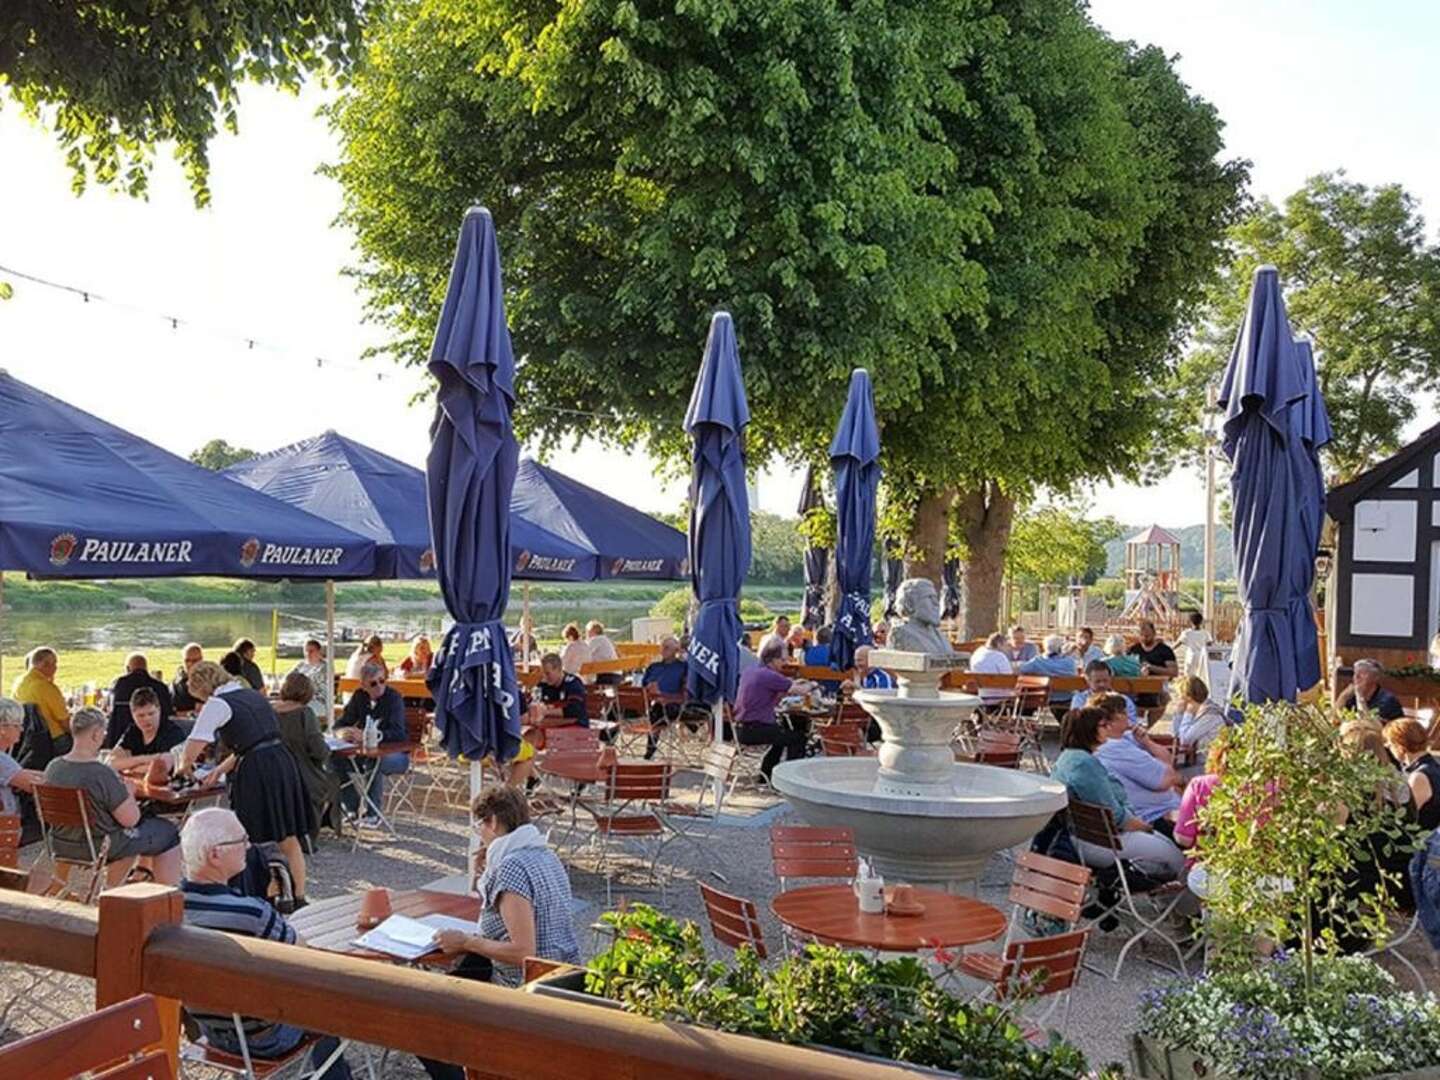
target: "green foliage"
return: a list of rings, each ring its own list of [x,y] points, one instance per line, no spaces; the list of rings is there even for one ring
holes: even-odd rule
[[[837,520],[834,510],[827,505],[813,508],[797,521],[795,528],[802,542],[802,560],[804,546],[813,546],[833,551],[837,536]]]
[[[1092,584],[1105,572],[1107,563],[1106,543],[1122,533],[1121,526],[1112,518],[1089,519],[1084,507],[1040,506],[1018,514],[1013,523],[1005,562],[1007,574],[1023,584],[1048,583],[1066,583],[1073,576],[1087,584]]]
[[[614,945],[591,961],[585,987],[590,993],[620,1001],[628,1011],[659,1020],[676,1020],[792,1043],[824,1046],[950,1070],[970,1077],[1003,1077],[1015,1080],[1057,1080],[1086,1076],[1084,1055],[1055,1035],[1045,1047],[1030,1044],[1004,1007],[964,1005],[943,991],[914,956],[881,962],[835,948],[814,946],[767,972],[748,947],[737,951],[733,966],[707,959],[701,934],[693,923],[681,924],[643,904],[602,915],[601,922],[615,929]]]
[[[1440,1004],[1433,996],[1399,992],[1392,977],[1373,961],[1359,957],[1320,957],[1313,966],[1313,987],[1306,993],[1304,965],[1298,955],[1284,956],[1192,981],[1176,983],[1141,995],[1141,1033],[1200,1056],[1221,1075],[1252,1080],[1288,1080],[1319,1076],[1331,1080],[1354,1080],[1432,1065],[1440,1059]]]
[[[383,352],[408,365],[423,362],[443,294],[455,227],[467,204],[482,200],[494,212],[506,261],[508,316],[524,354],[517,424],[548,441],[597,435],[673,460],[687,449],[680,426],[711,311],[723,306],[734,313],[752,415],[750,461],[820,457],[839,412],[852,366],[870,369],[884,435],[884,466],[896,490],[921,491],[998,478],[1010,489],[1139,471],[1148,457],[1171,353],[1245,181],[1245,166],[1216,164],[1221,128],[1211,107],[1187,91],[1162,53],[1110,41],[1072,0],[998,0],[975,8],[928,0],[842,5],[830,0],[738,0],[718,6],[591,0],[543,8],[513,0],[399,0],[376,18],[368,62],[330,114],[343,148],[336,175],[363,260],[355,269],[371,315],[391,330]]]
[[[688,618],[692,594],[690,586],[681,586],[668,591],[655,602],[650,610],[650,616],[670,619],[677,633]],[[768,623],[773,617],[769,608],[763,601],[742,595],[739,610],[742,623],[749,624]]]
[[[0,8],[0,81],[26,114],[51,128],[66,155],[77,194],[91,180],[143,196],[156,145],[173,141],[198,205],[209,203],[207,145],[217,132],[217,112],[227,131],[237,131],[236,113],[240,84],[247,80],[295,90],[305,76],[345,71],[360,48],[363,5],[354,0],[163,0],[146,3],[103,0],[38,3],[21,1]]]
[[[801,521],[764,511],[752,511],[750,516],[752,551],[752,560],[747,582],[803,584],[803,559],[805,543],[800,531]]]
[[[1229,356],[1256,266],[1269,263],[1278,267],[1293,330],[1313,334],[1318,375],[1335,433],[1325,457],[1329,474],[1343,482],[1399,448],[1403,432],[1440,377],[1440,323],[1432,315],[1440,299],[1440,247],[1428,240],[1416,199],[1397,184],[1368,187],[1337,173],[1316,175],[1286,200],[1282,210],[1266,200],[1231,230],[1232,262],[1208,294],[1201,344],[1181,366],[1178,388],[1186,411],[1174,424],[1175,432],[1190,433],[1190,451],[1198,453],[1206,384],[1218,376]]]
[[[1349,896],[1345,887],[1359,867],[1390,847],[1409,851],[1416,845],[1405,807],[1409,795],[1399,774],[1371,753],[1343,742],[1326,708],[1278,703],[1249,709],[1244,723],[1230,729],[1224,776],[1200,814],[1202,829],[1197,851],[1213,883],[1207,903],[1218,925],[1232,932],[1217,935],[1218,963],[1243,969],[1250,964],[1256,935],[1277,942],[1299,941],[1307,976],[1316,951],[1334,951],[1341,937],[1360,935],[1382,939],[1394,881],[1382,870],[1375,894]]]
[[[210,470],[219,471],[255,456],[256,451],[230,445],[225,439],[216,438],[211,440],[191,453],[189,460]]]

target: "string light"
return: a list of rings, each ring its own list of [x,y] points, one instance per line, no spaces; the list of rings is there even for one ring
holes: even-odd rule
[[[275,353],[296,355],[304,351],[268,341],[255,335],[240,335],[210,326],[202,322],[109,298],[86,288],[49,279],[0,264],[0,273],[47,288],[81,297],[84,303],[89,304],[91,300],[139,315],[169,321],[172,331],[178,332],[183,322],[186,328],[241,345],[251,352],[259,348]],[[609,422],[616,420],[613,415],[578,409],[545,405],[527,401],[525,408]],[[335,369],[356,371],[373,370],[357,361],[314,356],[316,368],[321,371],[328,366]],[[391,372],[375,371],[376,380],[383,383],[394,377]]]

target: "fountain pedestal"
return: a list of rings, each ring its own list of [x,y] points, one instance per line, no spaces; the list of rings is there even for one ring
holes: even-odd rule
[[[956,727],[982,704],[977,696],[939,689],[944,674],[965,668],[968,656],[873,649],[869,663],[897,675],[898,690],[861,690],[854,697],[880,725],[883,740],[877,757],[821,757],[783,763],[774,768],[772,783],[808,824],[852,827],[858,849],[886,879],[933,885],[970,893],[992,854],[1030,839],[1067,800],[1064,785],[1028,772],[955,762],[951,743]]]

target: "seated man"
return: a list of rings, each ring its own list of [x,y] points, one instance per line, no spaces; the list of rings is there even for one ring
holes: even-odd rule
[[[814,631],[814,644],[805,647],[803,651],[803,661],[806,666],[823,667],[837,667],[832,653],[833,631],[830,626],[821,626]],[[821,679],[819,684],[826,694],[832,696],[838,693],[841,683],[837,680]]]
[[[1077,675],[1078,671],[1074,657],[1065,653],[1065,639],[1060,634],[1050,634],[1045,637],[1043,643],[1044,653],[1018,665],[1019,674],[1053,677],[1071,678]],[[1071,692],[1060,690],[1051,692],[1050,699],[1051,704],[1067,704],[1072,698]]]
[[[669,721],[679,718],[683,712],[688,666],[683,656],[679,640],[673,636],[668,636],[661,641],[661,657],[647,666],[640,678],[640,683],[653,695],[663,695],[664,700],[652,701],[649,718],[652,728],[663,728]],[[657,753],[659,734],[653,729],[647,740],[646,760],[651,759]]]
[[[1139,660],[1141,677],[1158,676],[1168,679],[1174,679],[1179,673],[1178,659],[1172,647],[1158,637],[1154,621],[1147,619],[1139,621],[1139,640],[1129,648],[1128,653]],[[1164,690],[1158,693],[1138,694],[1138,706],[1147,709],[1165,705],[1170,698]]]
[[[969,670],[974,673],[1011,675],[1013,671],[1003,635],[997,632],[991,634],[983,645],[972,654],[969,665]],[[983,687],[979,688],[979,695],[986,708],[994,708],[1010,700],[1013,695],[1010,690],[997,687]]]
[[[737,729],[734,736],[741,745],[766,745],[771,746],[761,763],[761,772],[767,781],[783,753],[788,761],[803,757],[808,739],[808,731],[780,724],[775,712],[781,699],[792,690],[803,694],[810,686],[806,683],[789,679],[781,670],[787,658],[783,642],[771,640],[761,649],[758,665],[744,674],[739,685],[734,710]]]
[[[1112,695],[1124,702],[1132,736],[1137,744],[1166,765],[1170,765],[1174,759],[1170,749],[1154,742],[1140,725],[1135,702],[1126,695],[1113,691],[1112,675],[1109,666],[1104,662],[1092,662],[1085,670],[1087,689],[1078,692],[1072,697],[1070,707],[1075,710],[1093,704],[1098,696]]]
[[[169,688],[162,682],[150,675],[146,656],[136,651],[127,657],[125,674],[116,679],[112,687],[112,704],[110,720],[105,741],[105,748],[112,748],[122,740],[131,724],[130,700],[135,691],[143,688],[151,690],[156,696],[159,706],[161,718],[168,720],[172,712],[172,707]]]
[[[1373,714],[1385,723],[1403,716],[1403,707],[1395,695],[1379,684],[1383,670],[1377,661],[1368,658],[1355,661],[1353,668],[1353,682],[1336,697],[1335,705],[1339,709],[1354,709],[1359,712]]]
[[[70,748],[71,742],[69,711],[63,695],[54,681],[58,666],[58,655],[52,647],[37,647],[26,656],[26,671],[15,683],[11,696],[22,705],[35,705],[53,742],[55,755],[65,754]]]
[[[149,686],[141,686],[132,693],[127,704],[131,722],[115,748],[110,761],[112,767],[121,771],[146,766],[156,758],[169,760],[173,749],[184,744],[188,735],[177,722],[164,714],[160,697],[156,690]]]
[[[785,659],[789,658],[789,640],[791,632],[791,624],[787,616],[781,615],[776,617],[769,632],[762,637],[757,648],[757,655],[763,652],[767,644],[773,641],[778,641],[785,651]]]
[[[335,726],[335,735],[355,744],[362,743],[365,726],[373,719],[379,729],[381,745],[409,742],[404,703],[400,694],[388,685],[388,674],[380,664],[368,661],[361,667],[361,689],[352,694]],[[344,785],[341,792],[341,805],[351,815],[361,813],[358,793],[348,780],[357,767],[366,773],[375,768],[377,759],[336,754],[329,758]],[[373,777],[369,798],[372,806],[364,808],[365,820],[373,820],[373,813],[383,804],[384,776],[401,774],[409,769],[410,761],[408,751],[393,751],[378,758],[379,776]]]
[[[181,838],[185,874],[180,886],[183,897],[185,923],[202,928],[288,944],[298,943],[295,931],[271,905],[262,899],[239,895],[227,882],[246,869],[246,854],[251,844],[242,825],[232,811],[216,807],[198,810],[186,821]],[[268,1061],[286,1056],[308,1037],[308,1033],[294,1026],[243,1016],[240,1022],[249,1056]],[[242,1053],[232,1015],[207,1013],[191,1009],[190,1014],[212,1047],[237,1056]],[[321,1036],[310,1051],[310,1063],[315,1070],[327,1063],[340,1047],[333,1036]],[[323,1073],[316,1074],[324,1080],[347,1080],[352,1074],[343,1056],[337,1056]]]
[[[1170,835],[1180,804],[1181,778],[1169,764],[1159,760],[1139,744],[1129,722],[1126,701],[1119,694],[1105,694],[1092,701],[1105,715],[1105,741],[1093,752],[1106,769],[1123,787],[1129,804],[1134,814],[1163,834]]]
[[[142,817],[135,798],[116,770],[98,759],[106,728],[106,716],[96,708],[81,708],[71,719],[73,744],[67,755],[51,760],[44,772],[44,784],[83,790],[89,798],[90,832],[97,847],[105,837],[109,839],[108,861],[115,879],[133,857],[148,859],[155,881],[173,886],[181,879],[177,828],[170,821],[157,817]],[[90,843],[79,826],[56,826],[50,839],[60,857],[87,862],[91,859]]]
[[[1010,660],[1017,665],[1039,656],[1039,651],[1035,644],[1026,640],[1026,632],[1023,626],[1017,624],[1012,626],[1009,633],[1008,652]]]
[[[201,703],[190,694],[188,687],[189,673],[204,659],[202,647],[197,643],[191,642],[184,647],[182,654],[182,665],[171,687],[171,697],[173,710],[178,713],[193,713],[198,711]]]
[[[561,655],[552,652],[541,656],[541,674],[535,688],[535,695],[545,707],[543,716],[527,735],[528,740],[543,746],[543,728],[570,726],[589,727],[585,686],[579,677],[565,672]]]
[[[586,644],[589,650],[591,663],[619,660],[619,654],[613,642],[607,634],[603,623],[598,620],[591,620],[586,625]],[[593,680],[596,685],[619,685],[622,681],[622,674],[618,672],[600,672],[595,675]]]
[[[871,667],[870,660],[873,646],[863,645],[856,649],[854,659],[854,669],[856,677],[860,680],[860,687],[864,689],[896,689],[896,680],[886,669]],[[854,685],[847,682],[847,686]]]
[[[234,644],[232,651],[239,657],[241,665],[240,675],[253,689],[264,692],[265,687],[264,677],[255,659],[257,648],[253,640],[246,638],[240,638]]]
[[[1093,661],[1104,659],[1104,652],[1094,641],[1094,631],[1089,627],[1082,627],[1078,632],[1076,642],[1066,650],[1077,660],[1077,670],[1082,671]]]
[[[10,753],[20,739],[24,723],[24,707],[12,699],[0,698],[0,815],[20,816],[22,820],[21,847],[40,839],[39,825],[30,798],[36,783],[44,782],[44,774],[35,770],[23,768]]]

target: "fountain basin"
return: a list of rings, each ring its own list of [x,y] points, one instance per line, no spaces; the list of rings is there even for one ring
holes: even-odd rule
[[[882,764],[874,757],[817,757],[779,764],[773,771],[772,786],[785,796],[803,822],[824,826],[849,826],[854,832],[858,849],[886,879],[933,885],[970,893],[992,854],[1030,840],[1067,801],[1066,788],[1058,782],[1030,773],[984,765],[953,763],[947,790],[924,795],[892,794],[876,788]]]

